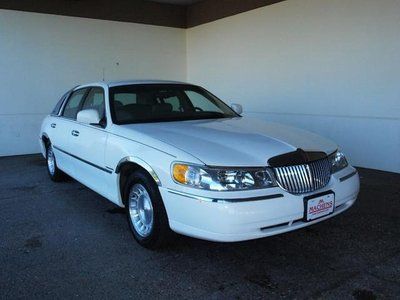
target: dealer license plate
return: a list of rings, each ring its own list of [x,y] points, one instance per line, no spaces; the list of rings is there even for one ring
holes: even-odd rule
[[[306,221],[310,221],[330,214],[333,213],[335,204],[335,197],[333,193],[328,193],[330,194],[326,194],[314,197],[313,196],[305,198],[305,215]]]

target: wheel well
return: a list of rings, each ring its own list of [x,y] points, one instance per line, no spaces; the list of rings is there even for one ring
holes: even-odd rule
[[[43,135],[42,138],[42,140],[46,149],[47,149],[47,147],[50,143],[50,139],[45,135]]]
[[[137,164],[133,162],[127,162],[123,164],[122,164],[119,169],[120,176],[119,177],[119,190],[123,204],[126,205],[125,200],[123,196],[123,192],[125,188],[125,185],[130,174],[131,174],[136,171],[141,171],[148,175],[153,180],[154,180],[148,171],[138,164]],[[154,183],[156,184],[155,180]]]

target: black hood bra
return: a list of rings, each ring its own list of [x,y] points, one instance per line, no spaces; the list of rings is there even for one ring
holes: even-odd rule
[[[281,167],[299,165],[306,164],[318,160],[323,159],[329,157],[325,152],[317,151],[305,151],[301,149],[297,149],[296,151],[291,152],[272,157],[268,161],[268,165],[272,167]]]

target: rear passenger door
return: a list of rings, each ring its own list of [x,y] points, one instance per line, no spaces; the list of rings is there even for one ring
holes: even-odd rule
[[[53,145],[54,152],[56,157],[57,164],[59,168],[68,174],[74,177],[74,172],[73,159],[71,155],[74,151],[72,136],[73,125],[76,121],[76,115],[88,91],[87,87],[82,89],[79,89],[72,92],[67,100],[59,117],[55,118],[54,123],[51,124],[54,133],[51,141]]]
[[[105,115],[105,93],[103,87],[92,87],[88,93],[79,110],[92,109],[96,109],[102,119],[99,125],[91,125],[78,122],[74,123],[71,129],[76,133],[72,138],[74,147],[73,154],[77,157],[74,159],[75,171],[75,178],[90,188],[107,197],[106,181],[106,177],[111,175],[111,170],[105,167],[105,147],[107,139],[107,131],[106,133],[107,121]]]

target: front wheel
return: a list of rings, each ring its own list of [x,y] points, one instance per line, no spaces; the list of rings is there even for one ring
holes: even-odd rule
[[[65,174],[57,167],[56,159],[53,150],[52,145],[49,143],[46,148],[46,154],[47,168],[48,174],[51,180],[56,182],[60,182],[61,181],[65,178]]]
[[[158,188],[153,179],[143,171],[136,171],[130,175],[125,186],[124,194],[125,206],[127,211],[128,221],[131,230],[136,241],[144,247],[152,249],[159,248],[166,244],[171,235],[171,233],[165,208]]]

